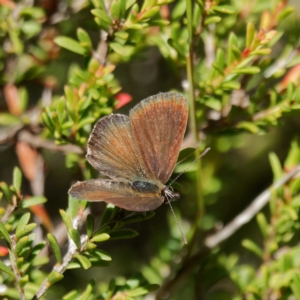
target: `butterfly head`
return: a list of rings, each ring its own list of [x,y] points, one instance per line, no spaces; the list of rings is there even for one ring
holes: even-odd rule
[[[165,199],[165,203],[168,203],[168,199],[170,201],[178,200],[180,198],[180,194],[175,192],[174,192],[173,188],[169,186],[165,186],[161,192],[161,194],[164,198]]]

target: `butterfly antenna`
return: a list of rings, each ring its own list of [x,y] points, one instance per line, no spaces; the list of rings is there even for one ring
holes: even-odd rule
[[[206,148],[202,154],[200,155],[192,162],[179,174],[176,176],[174,180],[172,180],[172,182],[167,186],[170,187],[185,171],[187,170],[197,161],[207,153],[211,148]]]
[[[183,239],[184,243],[187,244],[187,241],[186,237],[183,232],[180,226],[174,211],[172,207],[171,203],[168,196],[166,198],[170,207],[176,223],[178,228],[179,228],[181,234]]]

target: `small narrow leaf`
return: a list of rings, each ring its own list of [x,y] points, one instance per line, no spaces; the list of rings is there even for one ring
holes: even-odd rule
[[[92,238],[91,237],[94,231],[94,218],[90,213],[87,217],[86,221],[87,231],[88,238]]]
[[[56,271],[53,271],[49,274],[48,279],[48,280],[51,285],[63,279],[64,277],[63,275]]]
[[[53,233],[48,233],[47,236],[47,238],[54,254],[57,262],[60,263],[62,262],[61,251],[60,252],[60,247],[56,238]]]
[[[1,220],[0,223],[0,231],[3,236],[8,243],[10,244],[11,242],[11,240],[8,232],[6,228],[2,222]]]
[[[17,167],[15,167],[13,171],[13,185],[18,193],[19,192],[20,192],[22,180],[22,174],[21,170]]]
[[[32,223],[30,224],[29,224],[23,228],[24,229],[18,231],[16,234],[16,238],[19,239],[24,236],[28,234],[37,227],[37,224],[36,223]]]
[[[25,213],[21,218],[18,223],[18,225],[16,229],[16,234],[18,234],[18,232],[24,229],[24,228],[28,223],[30,219],[30,213]]]
[[[69,232],[72,228],[73,229],[72,221],[71,220],[67,214],[64,210],[59,210],[61,216]]]
[[[19,202],[21,208],[29,208],[29,207],[45,203],[48,200],[45,197],[41,196],[34,196],[23,200]]]
[[[59,36],[54,39],[54,42],[61,47],[62,47],[70,51],[83,55],[85,54],[85,50],[84,47],[81,46],[80,43],[75,40],[65,36]]]
[[[232,72],[232,73],[237,74],[252,74],[252,75],[256,74],[260,72],[260,68],[255,66],[250,66],[248,67],[244,67],[240,69],[234,69]]]
[[[122,220],[123,224],[129,224],[138,222],[150,219],[155,215],[155,212],[151,211],[149,212],[146,213],[148,214],[143,214],[143,213],[129,217],[126,218]]]
[[[117,230],[110,233],[110,239],[126,239],[133,238],[139,235],[137,231],[130,229],[120,229],[122,230]]]
[[[255,28],[253,23],[252,22],[248,22],[247,25],[246,42],[246,46],[248,49],[251,45],[254,39],[255,35]]]
[[[17,242],[15,249],[15,252],[17,256],[20,256],[21,252],[25,249],[27,244],[28,244],[29,240],[29,238],[30,237],[26,236],[22,238]]]
[[[85,270],[90,268],[91,267],[91,263],[88,258],[82,255],[78,254],[77,253],[74,257],[79,261],[81,265]]]
[[[100,9],[95,9],[91,10],[91,12],[92,14],[100,19],[106,23],[111,26],[113,25],[112,19],[107,15],[107,13]]]
[[[265,238],[268,236],[268,230],[269,226],[266,219],[264,214],[263,213],[259,213],[256,218],[259,226],[262,233]]]
[[[14,275],[13,271],[0,260],[0,270],[12,276],[14,276]]]
[[[113,214],[115,206],[111,204],[107,204],[106,208],[102,217],[100,225],[102,226],[108,222],[111,218]]]
[[[100,234],[95,236],[89,241],[94,242],[102,242],[107,240],[110,239],[110,235],[106,233],[102,233]]]
[[[205,24],[206,25],[207,25],[215,23],[218,23],[223,19],[219,16],[211,16],[207,18],[206,17]]]
[[[262,258],[263,254],[263,252],[261,248],[257,246],[254,242],[248,239],[244,239],[242,242],[243,247],[244,247],[249,250],[255,254],[259,257]]]
[[[275,153],[270,153],[269,155],[269,159],[273,173],[274,177],[274,181],[279,180],[283,175],[283,170],[280,161],[278,157]]]
[[[72,228],[69,232],[71,238],[74,242],[78,250],[80,249],[81,245],[80,236],[79,232],[75,229]]]

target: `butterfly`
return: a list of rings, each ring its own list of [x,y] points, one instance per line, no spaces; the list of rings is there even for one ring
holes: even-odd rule
[[[142,101],[130,110],[129,117],[121,114],[114,114],[101,118],[94,127],[88,141],[86,158],[93,167],[110,179],[94,179],[76,183],[70,188],[69,193],[74,198],[92,201],[102,201],[112,204],[129,211],[145,212],[154,210],[167,200],[168,202],[172,199],[179,198],[179,194],[174,192],[172,188],[165,185],[173,172],[175,166],[186,129],[188,116],[188,104],[186,99],[183,95],[173,92],[156,94]]]

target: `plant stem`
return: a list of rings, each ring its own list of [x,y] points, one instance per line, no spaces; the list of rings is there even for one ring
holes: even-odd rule
[[[194,79],[194,41],[193,28],[192,5],[192,0],[186,0],[186,10],[187,18],[188,34],[189,52],[186,58],[186,64],[187,78],[189,83],[188,90],[188,96],[190,108],[190,126],[196,145],[199,140],[198,134],[198,130],[196,114],[195,92]],[[197,224],[204,213],[204,206],[201,179],[201,164],[199,160],[197,162],[196,181],[197,185],[196,186],[198,206]],[[197,158],[200,154],[200,150],[197,149],[195,154]]]
[[[25,297],[24,290],[19,283],[21,278],[21,274],[17,267],[17,257],[15,254],[15,246],[16,248],[15,236],[11,236],[11,253],[10,257],[12,269],[15,275],[15,279],[17,288],[19,293],[20,299],[21,300],[25,300]]]

